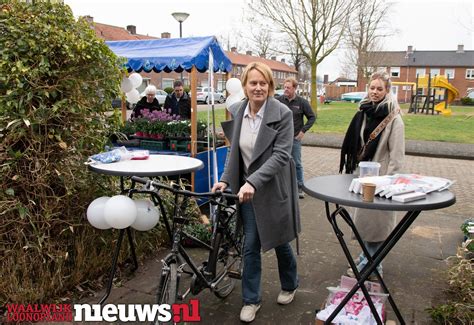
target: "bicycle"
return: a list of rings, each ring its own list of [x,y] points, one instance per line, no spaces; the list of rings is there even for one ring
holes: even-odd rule
[[[132,182],[140,183],[145,185],[143,189],[133,189],[134,192],[150,194],[159,205],[163,215],[163,220],[171,242],[171,251],[162,261],[163,265],[157,292],[157,304],[174,304],[177,299],[182,300],[190,293],[196,295],[206,288],[210,289],[216,296],[222,299],[227,297],[233,290],[237,279],[241,279],[243,236],[242,223],[239,213],[238,196],[227,192],[216,192],[198,193],[180,189],[154,181],[137,177],[132,177]],[[184,231],[184,225],[188,220],[181,210],[177,199],[181,196],[188,199],[192,197],[201,198],[208,198],[212,205],[216,208],[215,219],[212,224],[212,236],[210,245],[190,235]],[[196,265],[183,246],[183,241],[186,237],[209,251],[208,259],[200,267]],[[171,226],[168,220],[162,201],[158,193],[161,189],[174,193],[174,210]],[[188,273],[192,275],[192,280],[190,286],[183,294],[179,294],[179,286],[182,273]],[[190,271],[183,270],[186,265],[190,267]]]

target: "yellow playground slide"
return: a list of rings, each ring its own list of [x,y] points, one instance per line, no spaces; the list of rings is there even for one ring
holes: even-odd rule
[[[436,76],[432,79],[431,86],[432,87],[446,89],[447,91],[447,104],[451,103],[459,95],[459,91],[453,86],[449,83],[446,77],[442,76]],[[442,101],[434,106],[434,110],[439,112],[445,116],[451,116],[451,109],[446,106],[446,101]]]

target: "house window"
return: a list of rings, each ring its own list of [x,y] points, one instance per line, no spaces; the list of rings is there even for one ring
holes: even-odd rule
[[[424,77],[426,73],[426,69],[424,68],[417,68],[416,71],[416,75],[419,77]]]
[[[445,69],[445,71],[444,75],[449,79],[454,79],[455,75],[455,69],[450,68],[448,69],[449,68]]]
[[[173,85],[174,79],[164,78],[162,80],[162,87],[163,89],[168,88],[168,87],[173,88]]]
[[[400,67],[391,67],[390,70],[390,74],[392,78],[399,78],[400,76]]]
[[[438,68],[430,68],[430,73],[431,77],[438,76],[440,75],[440,69]]]
[[[224,80],[218,80],[217,85],[217,90],[220,91],[225,91],[226,81]]]
[[[466,69],[466,79],[474,79],[474,69]]]
[[[391,88],[391,92],[394,96],[396,99],[398,96],[398,86],[392,86]]]

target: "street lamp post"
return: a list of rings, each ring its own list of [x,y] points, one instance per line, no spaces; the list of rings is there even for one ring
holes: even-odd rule
[[[179,34],[181,39],[182,37],[182,22],[183,22],[188,18],[189,14],[184,12],[175,12],[171,14],[179,23],[180,34]],[[183,72],[181,72],[181,82],[185,83],[184,82],[183,75]]]

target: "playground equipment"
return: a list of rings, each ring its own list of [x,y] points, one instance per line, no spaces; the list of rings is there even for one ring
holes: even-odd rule
[[[449,82],[448,78],[441,76],[436,76],[432,78],[429,73],[428,76],[421,77],[417,76],[414,92],[412,92],[411,102],[410,104],[409,113],[416,113],[420,111],[422,113],[426,111],[427,115],[430,111],[433,115],[435,111],[439,114],[440,113],[445,116],[451,116],[451,109],[447,106],[459,95],[459,91],[453,86]]]

